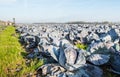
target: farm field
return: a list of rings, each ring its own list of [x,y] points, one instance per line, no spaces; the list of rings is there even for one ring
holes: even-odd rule
[[[81,27],[77,24],[70,24],[73,26],[70,26],[67,24],[58,25],[57,28],[54,24],[50,25],[51,24],[45,24],[43,27],[41,24],[37,25],[31,26],[24,24],[20,24],[15,27],[13,26],[0,26],[0,77],[32,77],[41,76],[45,77],[48,76],[52,76],[59,77],[57,76],[62,74],[60,73],[64,73],[68,76],[76,77],[75,74],[77,75],[80,73],[80,75],[89,75],[89,77],[94,77],[98,74],[99,74],[99,77],[119,77],[119,74],[116,74],[116,72],[110,71],[113,66],[110,65],[110,61],[112,63],[111,61],[116,61],[119,59],[114,60],[114,57],[117,57],[118,51],[114,52],[109,49],[106,49],[104,44],[102,48],[99,48],[99,47],[102,43],[106,43],[108,42],[104,42],[112,39],[108,39],[108,36],[102,36],[101,36],[97,38],[105,40],[105,41],[99,41],[98,45],[96,41],[96,45],[98,46],[98,49],[94,50],[89,50],[89,46],[90,48],[94,44],[89,44],[89,40],[88,42],[87,39],[85,44],[84,41],[78,38],[76,38],[73,36],[69,36],[67,35],[71,33],[68,32],[68,34],[64,33],[64,39],[63,36],[62,31],[67,32],[67,29],[76,27],[77,28],[73,32],[78,30]],[[86,33],[87,34],[84,30],[81,30],[81,33],[76,33],[80,35],[75,37],[83,37]],[[74,61],[74,58],[79,60],[77,61],[79,61],[77,65],[75,63],[71,63]],[[66,64],[65,65],[61,64],[62,62],[71,64],[71,66],[70,66]],[[100,24],[97,28],[102,28]],[[62,32],[58,32],[58,29],[62,30],[60,31]],[[47,37],[46,34],[50,34]],[[91,35],[89,35],[84,38],[86,38]],[[60,54],[64,52],[64,55]],[[46,32],[45,30],[49,31],[50,32]],[[98,39],[96,38],[93,40],[97,40]],[[117,68],[114,67],[115,69],[119,69]],[[76,72],[75,70],[80,71]],[[89,73],[93,74],[92,76]],[[116,36],[112,36],[110,37],[114,37]],[[113,30],[112,28],[110,31]],[[94,73],[98,73],[97,74],[95,74]],[[84,25],[87,26],[89,25]],[[62,42],[63,44],[60,43]],[[71,72],[72,74],[69,73]]]
[[[37,59],[41,59],[40,58],[44,59],[46,63],[44,64],[38,69],[40,77],[41,76],[50,77],[50,76],[57,77],[61,76],[62,77],[84,77],[82,76],[89,77],[119,77],[120,71],[119,65],[120,63],[120,52],[119,54],[120,48],[120,44],[119,40],[120,36],[120,27],[118,25],[109,23],[98,24],[94,23],[90,24],[56,24],[52,23],[54,24],[18,24],[16,29],[19,34],[20,32],[20,40],[23,45],[25,45],[25,49],[29,52],[33,52],[28,55],[29,58],[33,58],[36,57]]]

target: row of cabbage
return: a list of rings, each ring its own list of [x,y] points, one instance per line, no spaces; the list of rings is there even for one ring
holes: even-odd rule
[[[58,77],[103,77],[103,71],[100,67],[105,65],[108,66],[108,70],[117,74],[120,74],[120,66],[119,68],[120,62],[120,28],[119,24],[19,24],[16,31],[20,33],[20,42],[24,44],[27,51],[30,52],[27,56],[28,58],[32,58],[36,57],[39,59],[43,58],[46,59],[46,63],[38,69],[38,71],[42,72],[38,74],[41,76],[42,74],[42,76],[51,77],[51,76]],[[83,44],[87,45],[87,49],[86,50],[80,49],[75,46],[75,44]]]

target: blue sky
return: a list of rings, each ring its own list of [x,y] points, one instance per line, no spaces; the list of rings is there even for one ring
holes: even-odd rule
[[[8,20],[12,20],[13,17],[15,17],[17,22],[20,23],[25,23],[42,22],[59,22],[76,21],[108,21],[119,22],[120,20],[120,0],[0,0],[0,19],[3,20],[7,21]]]

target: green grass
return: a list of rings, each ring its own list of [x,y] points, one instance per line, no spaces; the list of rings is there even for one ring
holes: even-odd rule
[[[43,64],[43,60],[31,60],[31,62],[29,66],[28,67],[25,63],[25,59],[23,58],[24,56],[20,54],[22,53],[26,53],[25,50],[24,50],[19,42],[19,38],[18,40],[19,35],[17,33],[16,35],[15,28],[16,27],[11,26],[7,26],[5,29],[0,32],[0,77],[26,77],[26,74],[30,73],[34,73],[37,68]],[[18,72],[16,72],[17,67],[18,68],[20,68],[22,69]]]

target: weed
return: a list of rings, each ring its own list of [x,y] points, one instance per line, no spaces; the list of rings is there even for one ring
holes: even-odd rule
[[[80,49],[86,50],[87,49],[87,45],[81,44],[76,44],[76,47]]]

